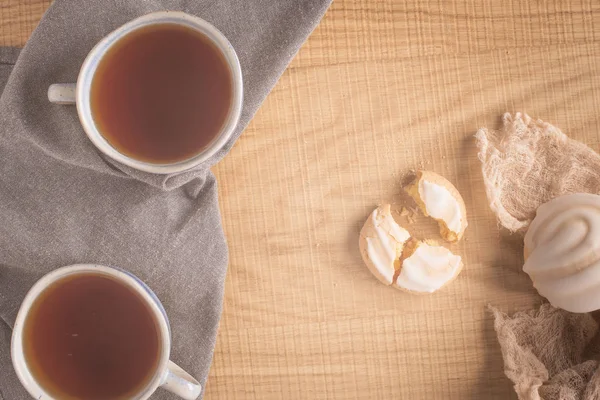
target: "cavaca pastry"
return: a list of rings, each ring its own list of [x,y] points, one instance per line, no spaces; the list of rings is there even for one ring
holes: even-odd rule
[[[537,291],[555,306],[571,312],[582,313],[600,309],[600,195],[578,193],[560,196],[540,206],[525,236],[525,260],[524,271],[530,276]]]

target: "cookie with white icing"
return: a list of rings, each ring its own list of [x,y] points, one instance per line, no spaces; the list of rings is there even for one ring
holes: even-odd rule
[[[413,294],[425,294],[435,292],[456,278],[462,269],[463,264],[460,256],[455,255],[444,247],[430,241],[422,242],[411,237],[409,232],[396,223],[391,214],[390,204],[380,206],[372,212],[363,227],[360,234],[359,245],[362,257],[368,268],[375,277],[383,283]]]

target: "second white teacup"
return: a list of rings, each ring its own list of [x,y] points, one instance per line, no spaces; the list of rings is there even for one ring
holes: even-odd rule
[[[41,278],[30,290],[22,303],[14,326],[11,347],[12,363],[22,384],[35,399],[52,400],[87,398],[147,400],[160,386],[186,400],[194,400],[201,394],[201,386],[195,379],[169,360],[171,345],[171,331],[165,310],[156,296],[141,280],[124,270],[93,264],[79,264],[58,269]]]

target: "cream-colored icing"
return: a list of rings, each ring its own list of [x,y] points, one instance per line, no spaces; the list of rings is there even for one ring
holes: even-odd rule
[[[409,232],[397,224],[392,217],[390,210],[390,205],[384,205],[374,210],[370,217],[372,221],[374,232],[372,232],[366,237],[367,245],[367,253],[369,258],[378,270],[384,277],[387,282],[392,283],[394,272],[394,263],[400,256],[404,244],[410,237]]]
[[[530,276],[536,289],[555,306],[571,312],[589,312],[600,309],[600,196],[589,194],[573,194],[559,197],[539,207],[535,217],[525,236],[525,246],[529,255],[523,268]]]
[[[439,289],[455,277],[458,271],[461,267],[461,257],[453,254],[447,248],[440,246],[433,246],[426,243],[421,243],[413,254],[404,260],[402,266],[401,271],[396,282],[399,287],[412,291],[419,292],[433,292]]]
[[[463,217],[461,211],[460,204],[448,189],[442,185],[430,182],[426,180],[421,180],[419,186],[419,194],[426,208],[427,213],[433,218],[442,220],[451,231],[457,233],[461,232],[461,221]]]

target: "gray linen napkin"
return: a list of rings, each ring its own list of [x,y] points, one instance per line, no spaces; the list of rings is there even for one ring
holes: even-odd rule
[[[227,265],[227,248],[221,225],[215,178],[208,169],[225,156],[298,49],[320,20],[331,0],[143,0],[82,1],[78,0],[55,0],[17,60],[18,50],[0,49],[0,123],[0,400],[16,400],[29,398],[14,374],[9,355],[11,328],[21,301],[32,284],[44,274],[58,267],[75,263],[96,263],[118,266],[131,271],[148,283],[162,301],[170,318],[173,334],[172,359],[205,384],[213,352],[222,303],[223,288]],[[139,172],[106,159],[89,142],[80,125],[74,107],[49,104],[45,95],[50,83],[74,82],[83,59],[96,42],[115,28],[138,16],[158,10],[180,10],[199,16],[213,24],[227,36],[238,53],[243,70],[245,98],[242,119],[233,137],[222,151],[194,170],[176,175],[160,176]],[[175,399],[172,395],[159,389],[153,399]]]

